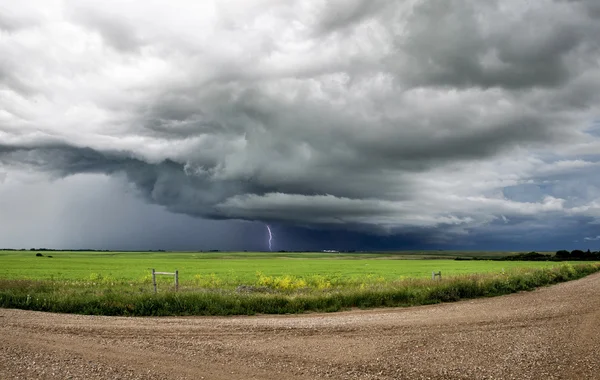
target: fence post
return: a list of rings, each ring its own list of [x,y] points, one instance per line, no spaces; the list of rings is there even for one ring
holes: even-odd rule
[[[159,275],[165,275],[174,276],[174,278],[175,290],[178,291],[179,285],[179,277],[178,275],[179,273],[177,269],[175,272],[160,272],[162,271],[157,272],[153,267],[152,269],[152,280],[155,294],[157,294],[157,285],[156,276]]]
[[[152,269],[152,276],[154,291],[156,295],[157,292],[157,287],[156,278],[155,269]]]

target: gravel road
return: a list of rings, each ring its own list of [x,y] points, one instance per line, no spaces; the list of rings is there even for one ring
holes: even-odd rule
[[[600,272],[583,279],[533,291],[499,297],[420,307],[291,316],[138,318],[65,315],[6,309],[0,309],[0,379],[353,379],[600,379]]]

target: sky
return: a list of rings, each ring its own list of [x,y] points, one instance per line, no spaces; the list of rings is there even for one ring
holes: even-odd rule
[[[274,250],[319,250],[462,249],[517,250],[600,249],[600,3],[596,0],[450,0],[446,1],[322,0],[225,0],[211,1],[105,0],[0,0],[0,247],[19,248],[172,249],[268,250],[266,224],[272,226]]]

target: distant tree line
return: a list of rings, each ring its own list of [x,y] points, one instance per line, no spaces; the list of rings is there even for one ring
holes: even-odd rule
[[[60,249],[38,248],[23,249],[5,248],[0,248],[0,251],[39,251],[62,252],[167,252],[161,249],[153,250],[142,251],[134,250],[133,251],[129,250],[111,250],[89,249]]]
[[[557,251],[554,255],[550,254],[544,254],[533,251],[526,253],[521,253],[514,255],[504,256],[499,258],[479,257],[457,257],[456,260],[486,260],[509,261],[600,261],[600,251],[592,251],[588,249],[587,251],[577,250],[570,251],[562,250]]]
[[[562,260],[582,260],[587,261],[600,260],[600,251],[596,251],[592,252],[588,249],[587,251],[578,250],[574,250],[570,252],[566,250],[561,250],[556,252],[555,258]]]

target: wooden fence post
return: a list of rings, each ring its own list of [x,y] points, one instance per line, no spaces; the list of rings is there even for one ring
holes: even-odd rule
[[[152,278],[155,295],[157,293],[157,289],[156,276],[155,269],[152,269]]]
[[[174,276],[174,278],[175,290],[178,291],[179,286],[179,282],[178,269],[174,272],[158,272],[154,270],[156,269],[152,269],[152,278],[155,295],[157,292],[157,288],[156,275],[165,275]]]
[[[156,272],[153,267],[152,270],[152,284],[154,287],[154,293],[156,293]]]

